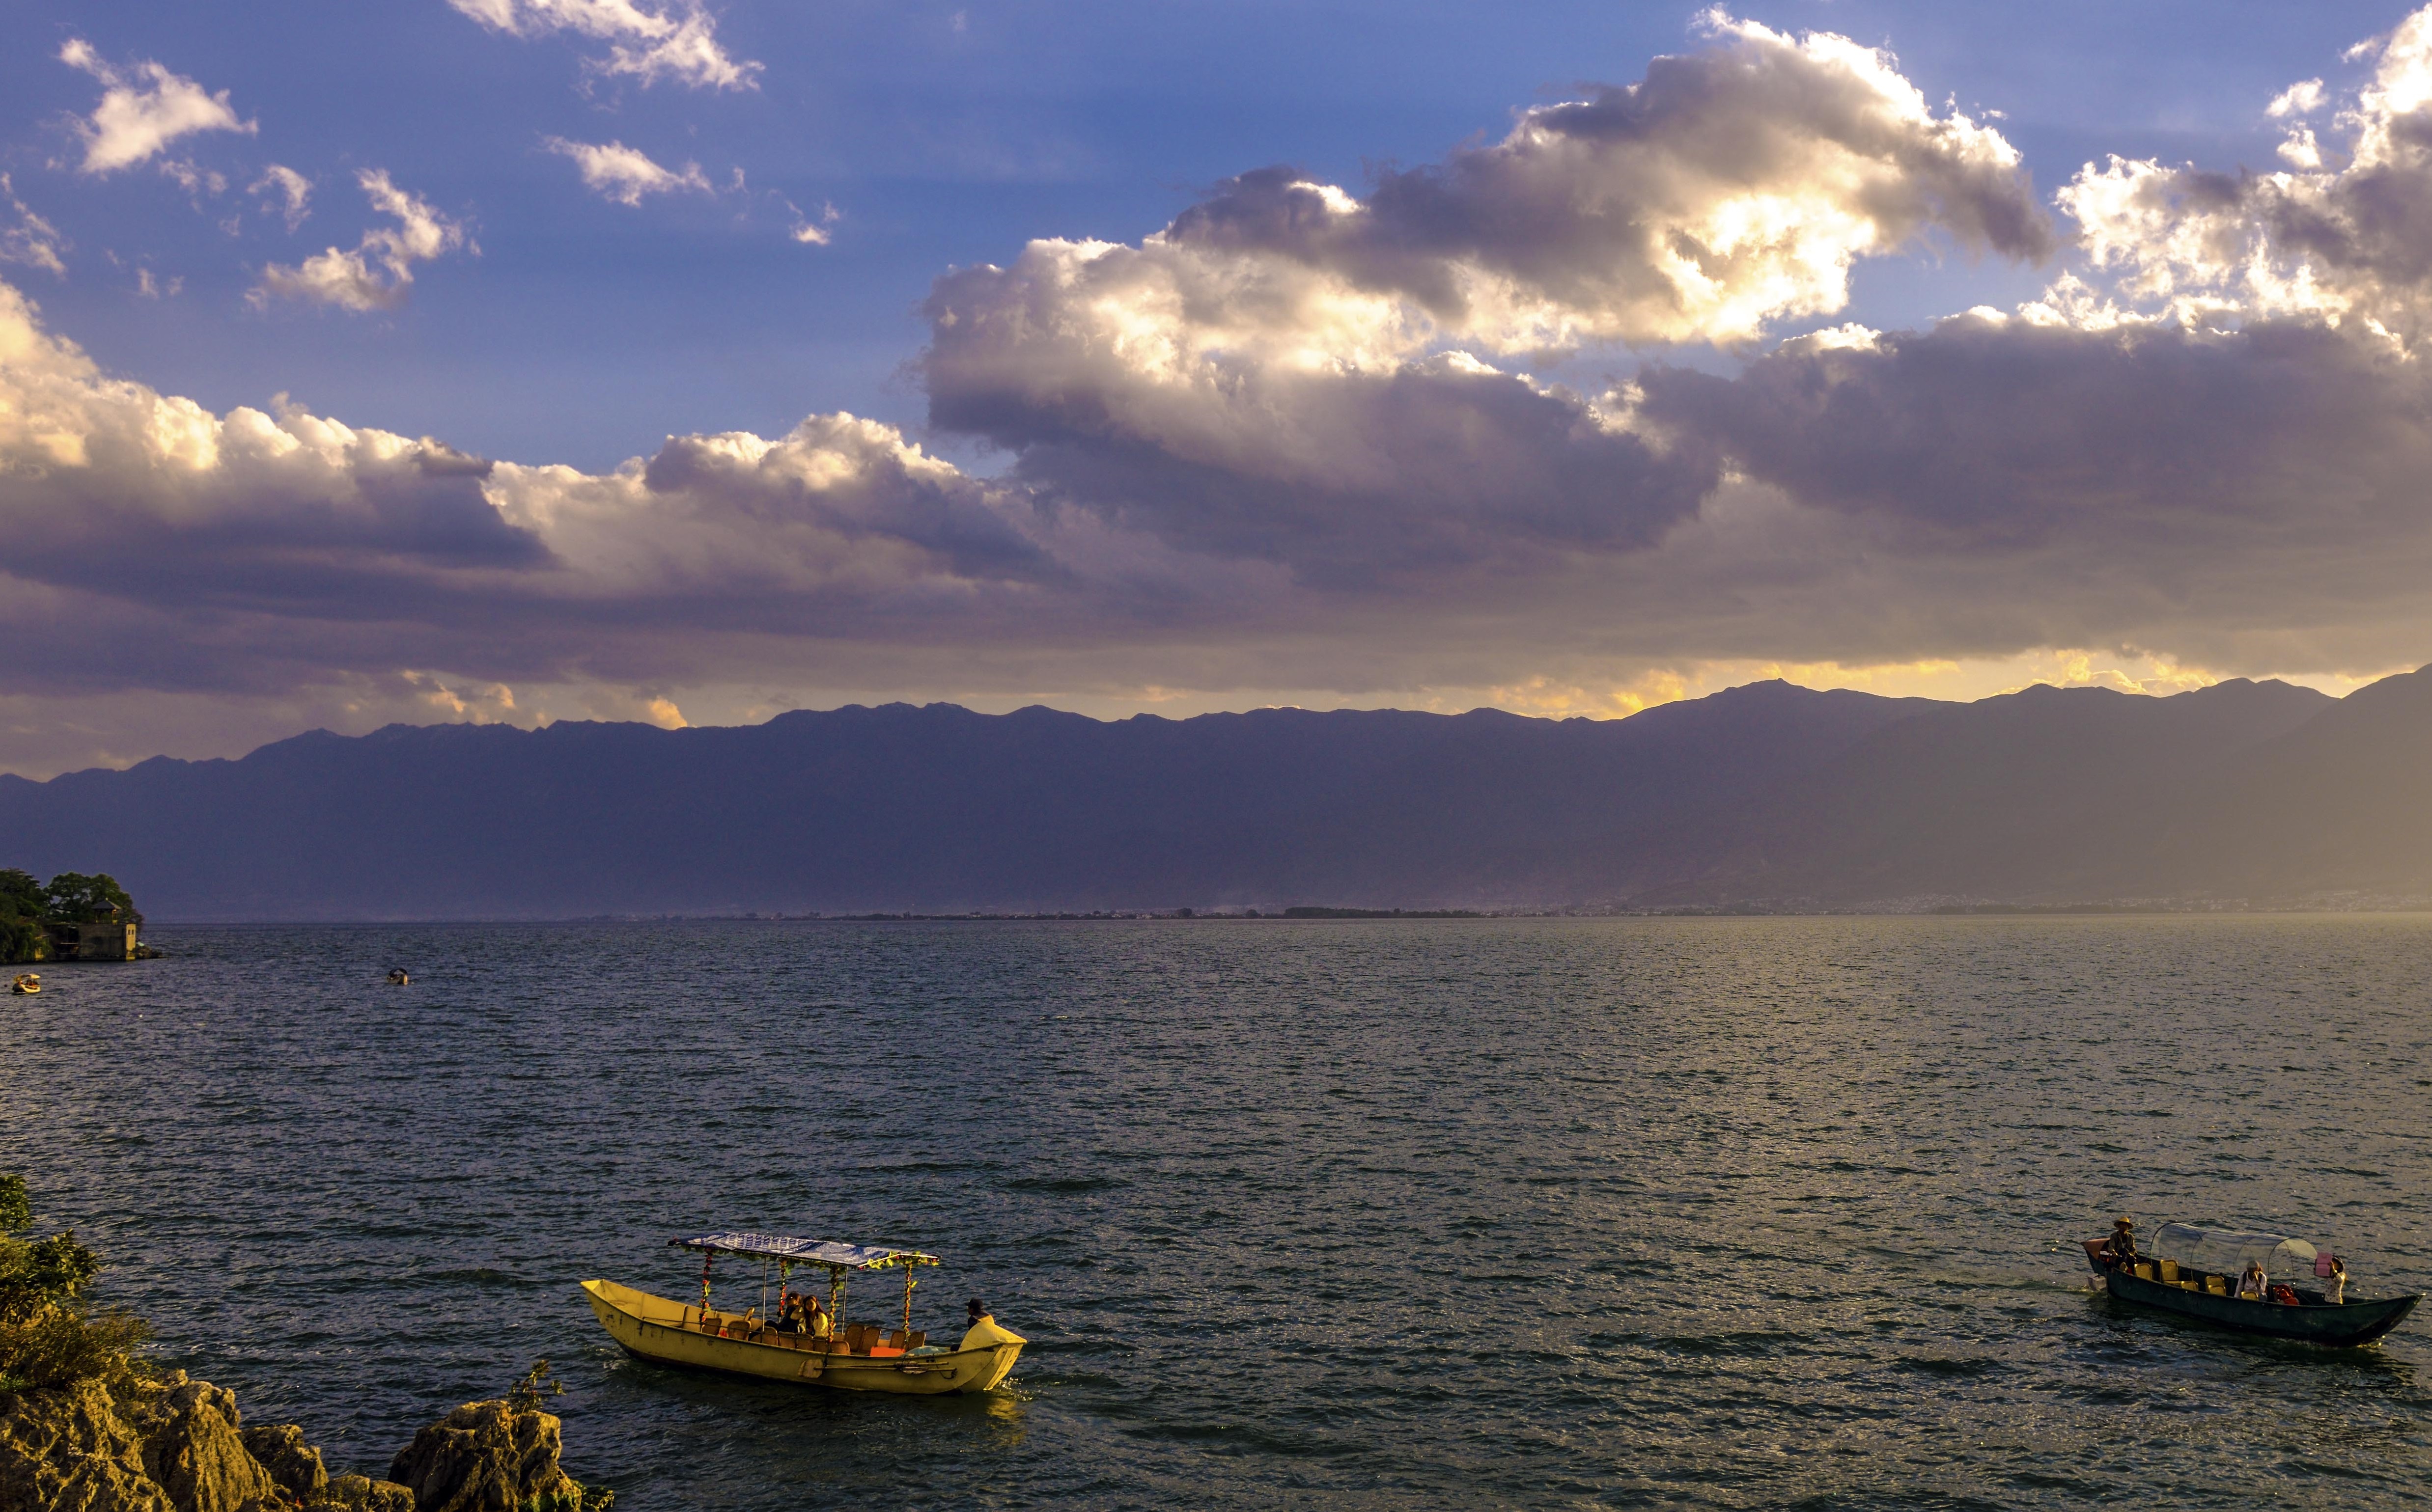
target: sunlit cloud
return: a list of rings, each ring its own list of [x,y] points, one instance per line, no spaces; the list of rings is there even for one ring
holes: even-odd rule
[[[697,163],[687,162],[679,170],[667,169],[640,151],[615,141],[604,143],[584,143],[551,135],[542,142],[546,150],[574,161],[583,185],[615,203],[636,208],[647,195],[686,191],[709,193],[711,186]]]
[[[607,53],[588,59],[586,67],[601,76],[633,77],[647,85],[664,80],[712,91],[754,89],[763,64],[735,59],[716,41],[716,22],[700,0],[678,0],[662,6],[630,0],[448,0],[454,8],[492,29],[523,39],[563,32],[608,43]]]
[[[297,230],[310,214],[309,207],[312,189],[312,181],[301,173],[280,164],[271,163],[250,187],[248,192],[264,199],[264,208],[280,215],[288,230]]]
[[[63,256],[70,244],[54,224],[37,213],[17,195],[10,176],[0,173],[0,203],[5,203],[9,219],[0,223],[0,262],[15,263],[64,277],[67,270]]]
[[[138,61],[124,71],[109,63],[83,39],[71,39],[59,48],[59,60],[93,76],[104,85],[104,95],[91,116],[75,123],[85,148],[80,172],[98,176],[143,162],[161,152],[173,140],[199,132],[225,131],[254,135],[258,124],[241,119],[231,106],[228,90],[212,94],[193,79],[172,73],[157,61]]]
[[[259,306],[274,295],[361,311],[393,309],[404,302],[415,263],[431,260],[468,245],[464,228],[418,197],[397,187],[384,170],[363,170],[357,180],[375,210],[396,220],[395,227],[368,229],[354,249],[329,248],[296,266],[267,265],[252,297]]]

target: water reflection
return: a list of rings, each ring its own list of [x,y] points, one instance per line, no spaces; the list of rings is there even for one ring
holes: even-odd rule
[[[546,1355],[562,1362],[570,1468],[646,1506],[784,1508],[844,1499],[1193,1506],[1865,1503],[2051,1506],[2158,1487],[2177,1505],[2401,1501],[2432,1477],[2421,1321],[2369,1351],[2322,1352],[2117,1310],[2085,1289],[2080,1239],[2120,1213],[2285,1229],[2365,1258],[2360,1293],[2420,1288],[2432,1274],[2432,1239],[2416,1221],[2432,1061],[2432,920],[2109,919],[1495,921],[1324,925],[496,927],[162,932],[173,959],[91,974],[16,1011],[0,1091],[0,1168],[26,1170],[50,1212],[130,1261],[110,1285],[160,1321],[170,1360],[245,1392],[248,1418],[302,1420],[343,1467],[379,1470],[414,1428]],[[1032,1342],[1010,1388],[982,1400],[864,1397],[691,1375],[625,1359],[604,1341],[575,1284],[600,1275],[669,1293],[667,1237],[728,1226],[918,1243],[950,1261],[914,1326],[948,1330],[973,1291]]]

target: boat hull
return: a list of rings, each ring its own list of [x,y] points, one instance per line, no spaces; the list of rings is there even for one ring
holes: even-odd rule
[[[586,1299],[608,1334],[632,1355],[657,1363],[791,1384],[910,1395],[969,1394],[994,1389],[1009,1375],[1022,1349],[1020,1340],[938,1354],[875,1356],[828,1352],[805,1347],[810,1341],[782,1343],[728,1337],[704,1332],[698,1326],[699,1311],[681,1303],[600,1279],[582,1283]]]
[[[2337,1305],[2293,1305],[2218,1296],[2113,1269],[2104,1272],[2106,1288],[2120,1301],[2196,1319],[2242,1333],[2339,1347],[2361,1345],[2383,1336],[2409,1316],[2419,1299],[2418,1295]]]

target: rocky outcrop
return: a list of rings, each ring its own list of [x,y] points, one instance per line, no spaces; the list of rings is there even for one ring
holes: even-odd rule
[[[279,1485],[250,1453],[241,1436],[239,1414],[233,1392],[204,1382],[184,1380],[180,1371],[177,1379],[127,1414],[143,1439],[144,1470],[179,1512],[253,1512],[280,1505]]]
[[[537,1501],[544,1506],[581,1507],[583,1490],[560,1470],[561,1422],[555,1415],[497,1400],[462,1404],[444,1420],[421,1431],[391,1466],[390,1480],[413,1488],[419,1512],[489,1512],[522,1508]]]
[[[88,1380],[64,1387],[0,1397],[0,1509],[13,1512],[175,1512],[174,1504],[147,1472],[140,1436],[122,1417],[110,1390],[98,1380]]]
[[[413,1490],[388,1480],[376,1481],[363,1475],[349,1474],[330,1480],[320,1499],[311,1504],[310,1512],[416,1512],[416,1503]]]
[[[244,1428],[233,1393],[176,1372],[149,1382],[130,1373],[0,1395],[0,1512],[578,1512],[609,1504],[605,1492],[587,1493],[560,1469],[561,1420],[522,1400],[468,1403],[423,1432],[397,1456],[390,1480],[328,1475],[320,1454],[294,1424]]]
[[[306,1443],[302,1428],[289,1423],[250,1428],[241,1431],[244,1447],[283,1492],[300,1503],[311,1504],[324,1499],[329,1481],[319,1451]]]

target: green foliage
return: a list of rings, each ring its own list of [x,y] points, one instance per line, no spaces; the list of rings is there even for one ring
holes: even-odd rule
[[[550,1362],[545,1358],[536,1360],[521,1381],[509,1390],[505,1399],[512,1412],[541,1412],[544,1396],[560,1396],[566,1391],[563,1384],[553,1379]]]
[[[103,1268],[99,1256],[67,1232],[30,1241],[0,1232],[0,1392],[59,1385],[87,1377],[111,1375],[133,1369],[127,1352],[148,1336],[148,1327],[133,1315],[115,1309],[87,1309],[79,1295]],[[30,1222],[30,1203],[21,1176],[0,1176],[0,1231],[21,1229]]]
[[[60,1386],[87,1378],[118,1376],[136,1369],[129,1352],[150,1336],[149,1325],[127,1311],[112,1308],[91,1312],[79,1306],[60,1307],[20,1326],[0,1324],[0,1390],[18,1391]]]
[[[0,869],[0,963],[15,964],[49,960],[52,947],[43,924],[80,924],[123,920],[142,924],[142,917],[126,890],[110,874],[59,873],[46,886],[20,868]]]
[[[47,916],[58,922],[97,922],[117,918],[140,920],[130,898],[110,874],[89,875],[68,872],[55,876],[44,890]]]
[[[0,1327],[29,1322],[50,1311],[70,1304],[103,1267],[95,1252],[75,1240],[72,1233],[64,1232],[31,1243],[12,1238],[0,1239]]]
[[[525,1502],[523,1512],[609,1512],[615,1502],[615,1492],[606,1487],[586,1487],[575,1482],[573,1494],[536,1493]]]
[[[18,868],[0,869],[0,963],[13,964],[44,960],[49,956],[48,940],[41,926],[48,903],[42,886],[31,875]]]

